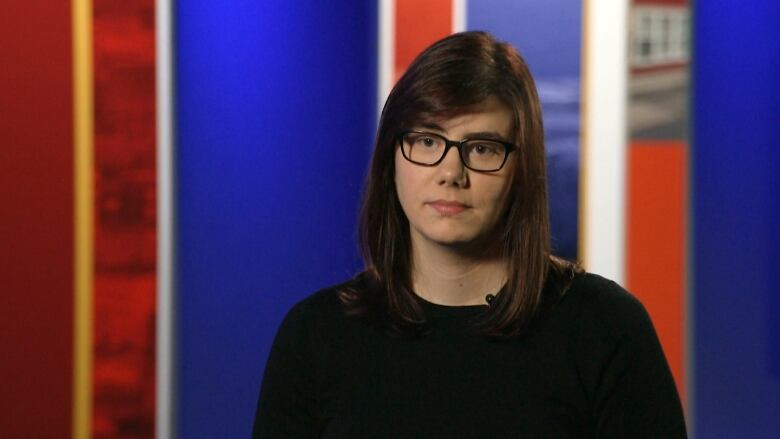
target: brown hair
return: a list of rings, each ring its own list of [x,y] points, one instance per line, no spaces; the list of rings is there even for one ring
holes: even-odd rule
[[[399,203],[394,180],[394,159],[399,131],[435,118],[452,117],[494,96],[513,111],[514,142],[520,147],[510,157],[515,163],[508,199],[496,235],[502,244],[501,253],[508,266],[508,280],[503,292],[496,297],[478,325],[482,334],[496,336],[515,336],[531,325],[543,306],[543,291],[550,273],[563,280],[567,286],[577,267],[551,255],[546,182],[546,169],[541,108],[533,79],[524,60],[511,45],[496,40],[487,32],[471,31],[451,35],[433,44],[417,57],[392,90],[383,108],[365,190],[359,224],[360,244],[366,267],[365,275],[374,287],[346,289],[339,295],[349,313],[376,316],[401,333],[418,332],[425,327],[426,320],[420,300],[412,290],[411,275],[411,245],[408,221]]]

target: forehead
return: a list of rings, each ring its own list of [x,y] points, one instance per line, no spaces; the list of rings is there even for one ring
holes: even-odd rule
[[[505,104],[495,97],[491,97],[477,104],[443,115],[426,118],[420,121],[418,128],[430,129],[454,137],[464,137],[476,133],[491,133],[506,139],[512,138],[514,123],[513,113]]]

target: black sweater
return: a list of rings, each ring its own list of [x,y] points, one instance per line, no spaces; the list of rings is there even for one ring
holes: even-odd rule
[[[254,427],[253,438],[567,438],[572,437],[621,438],[686,438],[683,415],[677,391],[649,316],[640,302],[615,283],[591,274],[579,274],[568,291],[530,335],[511,340],[497,340],[475,335],[468,321],[485,310],[487,306],[446,306],[423,302],[433,330],[427,335],[415,338],[398,337],[343,313],[335,287],[316,292],[292,308],[279,328],[265,369]]]

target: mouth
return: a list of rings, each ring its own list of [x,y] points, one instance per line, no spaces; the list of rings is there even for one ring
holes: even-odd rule
[[[441,216],[453,216],[457,215],[470,208],[471,207],[467,205],[456,201],[438,200],[426,203],[438,212]]]

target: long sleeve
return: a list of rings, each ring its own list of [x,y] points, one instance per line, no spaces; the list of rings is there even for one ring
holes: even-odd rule
[[[598,306],[593,308],[593,314],[581,319],[579,327],[580,334],[573,338],[580,341],[578,357],[586,387],[590,389],[592,413],[598,438],[664,438],[671,439],[687,437],[682,409],[673,378],[648,313],[640,302],[613,282],[606,282],[600,286],[598,294]]]
[[[253,433],[253,439],[279,439],[284,438],[305,439],[318,437],[318,431],[315,412],[315,375],[311,358],[311,332],[307,326],[307,314],[300,304],[290,311],[282,322],[274,340],[264,372],[255,419]]]

